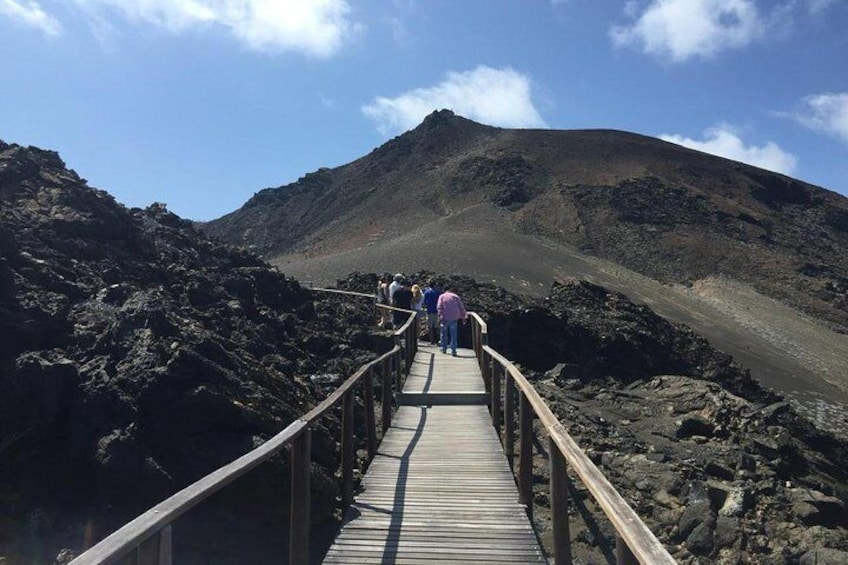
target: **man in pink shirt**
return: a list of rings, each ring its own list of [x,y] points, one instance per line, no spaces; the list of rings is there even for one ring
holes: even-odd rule
[[[468,314],[460,297],[451,290],[450,285],[446,285],[442,294],[438,297],[437,308],[441,329],[441,349],[442,353],[446,353],[448,342],[448,335],[450,338],[450,346],[452,351],[452,355],[456,356],[458,336],[458,323],[461,319],[463,325]]]

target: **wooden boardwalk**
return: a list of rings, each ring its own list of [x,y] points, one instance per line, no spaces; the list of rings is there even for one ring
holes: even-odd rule
[[[324,559],[324,563],[477,563],[547,563],[523,507],[518,501],[518,491],[485,405],[485,390],[473,351],[460,349],[456,358],[442,354],[436,347],[421,345],[403,389],[400,406],[384,439],[362,482],[354,503],[348,511],[341,531]]]

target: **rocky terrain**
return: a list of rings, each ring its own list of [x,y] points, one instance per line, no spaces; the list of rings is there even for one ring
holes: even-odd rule
[[[634,304],[624,296],[580,280],[555,284],[544,299],[521,297],[494,286],[463,277],[436,275],[437,280],[450,280],[468,306],[488,320],[491,345],[516,361],[575,439],[681,563],[848,563],[848,441],[817,429],[781,397],[759,385],[744,368],[685,327],[667,322],[647,307]],[[581,563],[599,563],[615,551],[615,532],[577,479],[573,481],[570,511],[575,554]],[[536,520],[542,539],[549,542],[546,441],[537,441]],[[369,289],[373,276],[353,275],[338,282],[344,288]],[[411,276],[423,281],[433,273],[417,273]]]
[[[351,271],[389,272],[422,270],[465,274],[521,294],[543,297],[553,282],[577,277],[622,293],[671,321],[683,323],[749,368],[758,381],[780,392],[820,426],[848,436],[848,258],[848,199],[801,181],[636,134],[605,130],[510,130],[484,126],[442,110],[427,117],[422,124],[345,166],[315,171],[288,185],[260,191],[239,209],[201,228],[226,241],[251,249],[299,280],[327,285]]]
[[[761,171],[615,132],[518,132],[481,126],[443,112],[348,167],[320,171],[283,190],[266,190],[229,219],[203,228],[264,253],[290,249],[276,260],[299,274],[329,276],[348,261],[389,262],[384,271],[441,261],[468,306],[489,320],[492,345],[518,363],[581,444],[681,563],[844,563],[848,554],[848,448],[844,434],[827,433],[848,424],[841,410],[824,426],[812,425],[786,398],[757,382],[780,374],[823,398],[836,399],[844,376],[842,258],[844,198]],[[389,336],[374,330],[369,301],[321,297],[245,250],[220,243],[160,205],[128,210],[103,191],[92,189],[53,152],[0,143],[0,563],[60,563],[161,499],[260,444],[320,400],[345,376],[388,346]],[[210,563],[272,562],[285,551],[285,536],[256,535],[287,530],[287,460],[281,456],[205,503],[176,523],[176,554]],[[336,526],[337,421],[332,417],[313,435],[313,522],[317,553]],[[577,481],[570,512],[577,556],[584,563],[602,562],[612,549],[612,532]],[[699,250],[712,238],[727,251],[747,249],[753,262],[727,260],[716,277]],[[547,540],[545,451],[539,442],[536,496],[539,532]],[[760,218],[741,237],[715,207]],[[337,285],[372,293],[377,275],[353,274]],[[567,236],[568,215],[565,196],[579,205],[580,228]],[[555,171],[529,159],[531,146],[553,164],[570,155]],[[716,183],[716,171],[729,176],[714,194],[690,195]],[[763,240],[766,208],[779,214]],[[792,271],[801,260],[828,267]],[[455,273],[487,272],[482,283]],[[439,166],[454,171],[449,181],[439,181]],[[655,202],[690,199],[682,208]],[[753,201],[735,193],[743,181]],[[591,164],[614,156],[606,170]],[[364,190],[357,177],[378,180]]]
[[[52,152],[0,143],[0,512],[0,563],[50,563],[63,548],[75,553],[143,510],[277,433],[322,398],[328,381],[336,382],[372,358],[382,342],[369,332],[371,304],[319,298],[245,251],[210,242],[190,224],[156,204],[147,209],[126,209],[106,193],[89,187]],[[273,528],[286,529],[287,463],[282,456],[177,523],[178,552],[246,546],[227,538]],[[330,419],[325,433],[316,433],[316,523],[333,524],[336,423]],[[253,563],[263,562],[268,552],[285,550],[250,542]],[[229,517],[234,506],[248,510],[237,522]],[[219,554],[216,562],[228,562],[226,553]],[[279,504],[259,503],[274,496]]]

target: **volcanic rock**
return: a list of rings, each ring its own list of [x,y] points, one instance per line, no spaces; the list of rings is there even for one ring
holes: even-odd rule
[[[247,252],[216,243],[157,203],[144,210],[124,208],[106,193],[89,187],[54,152],[0,143],[0,341],[0,558],[37,562],[52,560],[64,547],[73,554],[172,493],[262,443],[313,406],[324,390],[306,376],[319,373],[349,374],[372,356],[379,341],[368,337],[371,303],[336,299],[316,300],[312,293]],[[264,466],[217,500],[253,499],[252,489],[278,501],[274,505],[258,504],[243,524],[285,530],[285,516],[261,508],[283,507],[288,496],[283,458]],[[316,454],[316,521],[332,524],[337,423],[331,417],[313,438]],[[217,521],[219,533],[211,538],[189,535],[198,519],[189,517],[180,522],[182,550],[225,543],[229,529]],[[262,563],[269,549],[254,541],[247,560]],[[216,514],[214,500],[204,507],[205,518]]]

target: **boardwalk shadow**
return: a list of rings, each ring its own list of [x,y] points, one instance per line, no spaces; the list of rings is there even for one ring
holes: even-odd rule
[[[427,407],[420,407],[420,414],[417,429],[400,459],[400,466],[394,493],[395,505],[386,539],[381,562],[385,564],[392,564],[396,563],[403,519],[407,482],[409,475],[410,458],[416,446],[420,439],[427,420]]]

